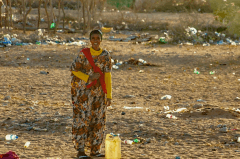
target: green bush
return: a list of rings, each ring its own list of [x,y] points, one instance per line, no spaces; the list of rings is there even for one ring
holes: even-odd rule
[[[210,3],[213,10],[214,15],[216,15],[216,20],[217,20],[228,26],[228,27],[227,31],[232,34],[238,34],[236,35],[240,36],[240,1],[238,0],[228,0],[226,1],[222,0],[210,0]]]

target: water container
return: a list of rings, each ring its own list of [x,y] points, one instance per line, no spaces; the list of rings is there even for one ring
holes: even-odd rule
[[[121,141],[120,137],[115,135],[108,134],[106,135],[105,146],[105,155],[106,159],[120,159],[121,157]]]

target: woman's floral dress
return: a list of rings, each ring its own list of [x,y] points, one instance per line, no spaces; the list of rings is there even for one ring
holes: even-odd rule
[[[106,99],[107,99],[106,95],[103,91],[99,79],[97,84],[89,88],[86,88],[86,85],[93,82],[89,80],[89,83],[87,83],[74,75],[75,74],[71,74],[72,79],[71,80],[71,92],[73,111],[72,139],[74,144],[75,149],[79,151],[84,151],[84,148],[87,141],[90,143],[91,151],[92,154],[100,153],[100,149],[105,133],[106,111]],[[71,71],[80,71],[88,75],[92,75],[94,73],[93,69],[91,65],[86,58],[82,51],[77,57],[73,62],[70,68]],[[94,61],[95,65],[99,67],[103,73],[107,72],[111,72],[112,68],[110,54],[104,49],[101,54],[97,56],[92,56]]]

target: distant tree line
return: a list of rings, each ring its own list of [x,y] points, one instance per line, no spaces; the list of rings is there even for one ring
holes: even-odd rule
[[[34,8],[38,8],[38,19],[37,28],[40,28],[41,16],[41,8],[45,8],[45,12],[47,16],[48,30],[49,32],[51,23],[55,22],[54,33],[55,33],[59,25],[61,20],[62,20],[63,30],[65,27],[65,9],[69,8],[77,10],[78,10],[79,17],[78,15],[78,22],[80,26],[80,20],[81,22],[83,18],[83,32],[85,32],[90,29],[91,25],[92,22],[94,18],[95,12],[99,6],[102,11],[102,7],[106,1],[107,0],[71,0],[73,1],[67,0],[0,0],[0,28],[2,28],[4,23],[4,27],[9,29],[9,27],[13,27],[13,21],[12,19],[13,15],[12,11],[12,7],[14,7],[19,10],[18,11],[22,18],[23,30],[24,34],[26,31],[26,26],[27,18],[29,14],[32,10]],[[55,15],[53,7],[54,8],[58,9],[57,15]],[[63,18],[61,19],[60,15],[61,13],[63,14]],[[4,13],[2,13],[2,12],[4,8]]]

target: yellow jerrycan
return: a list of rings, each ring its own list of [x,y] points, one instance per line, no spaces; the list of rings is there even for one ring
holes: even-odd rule
[[[120,159],[121,157],[121,140],[119,136],[120,135],[115,135],[111,133],[112,134],[108,134],[106,135],[105,146],[105,158],[108,159]]]

